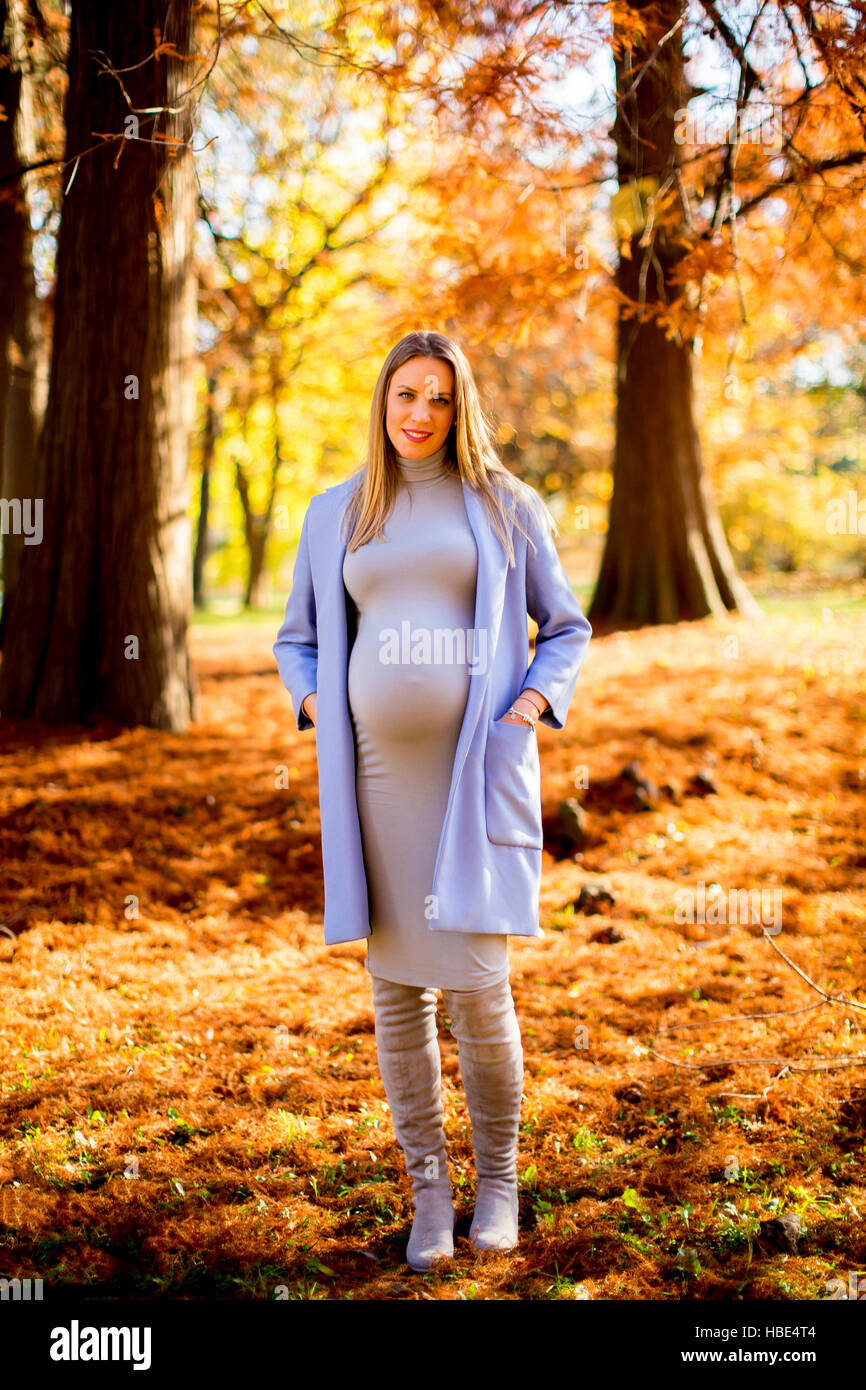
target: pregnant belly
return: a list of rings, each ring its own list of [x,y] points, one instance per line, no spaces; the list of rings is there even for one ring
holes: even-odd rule
[[[348,672],[348,699],[353,718],[367,736],[391,741],[414,740],[446,733],[455,737],[461,725],[470,687],[470,669],[458,642],[446,641],[436,650],[423,651],[416,647],[416,655],[430,656],[430,660],[411,660],[411,645],[397,643],[390,646],[380,640],[381,626],[362,623],[350,656]]]

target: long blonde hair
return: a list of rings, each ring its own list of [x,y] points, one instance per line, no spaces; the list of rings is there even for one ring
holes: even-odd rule
[[[507,554],[511,568],[516,564],[511,533],[513,525],[533,543],[516,507],[520,499],[533,511],[542,529],[546,524],[552,537],[559,533],[553,514],[536,492],[507,469],[495,451],[493,426],[482,407],[469,362],[457,343],[441,333],[425,330],[408,333],[390,351],[382,367],[373,394],[370,414],[367,457],[353,476],[359,480],[344,511],[348,551],[354,551],[374,537],[384,539],[381,531],[392,509],[399,490],[401,476],[395,450],[385,428],[386,403],[391,379],[397,369],[414,357],[431,357],[451,364],[454,375],[455,416],[446,443],[444,468],[477,490]]]

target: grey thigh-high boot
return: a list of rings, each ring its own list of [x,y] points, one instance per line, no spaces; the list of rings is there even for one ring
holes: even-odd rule
[[[443,1124],[440,1051],[436,1024],[436,990],[399,984],[372,975],[375,1029],[379,1066],[391,1113],[396,1137],[402,1149],[413,1188],[414,1218],[407,1250],[407,1262],[414,1271],[426,1272],[439,1260],[452,1257],[454,1215]]]
[[[443,996],[457,1041],[461,1074],[470,1114],[477,1179],[476,1205],[470,1230],[470,1243],[478,1250],[512,1250],[518,1243],[517,1149],[524,1070],[521,1036],[508,978],[500,983],[471,992],[443,991]]]

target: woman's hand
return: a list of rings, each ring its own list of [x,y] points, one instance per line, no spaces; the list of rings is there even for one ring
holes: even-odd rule
[[[505,714],[498,722],[503,723],[519,724],[527,727],[526,722],[517,715],[511,712]],[[526,713],[531,715],[531,711],[527,709]],[[533,714],[531,717],[535,717]]]
[[[540,706],[542,710],[547,707],[547,701],[540,693],[534,691],[525,695],[520,696],[512,702],[513,710],[522,710],[536,722],[540,716]],[[497,722],[521,724],[525,725],[525,721],[517,714],[510,711]]]
[[[315,727],[316,721],[316,716],[317,696],[316,692],[312,692],[311,694],[307,695],[302,703],[302,709],[312,721]]]

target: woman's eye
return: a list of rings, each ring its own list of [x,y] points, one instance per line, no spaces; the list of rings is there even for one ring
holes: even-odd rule
[[[448,401],[447,398],[439,396],[429,398],[432,404],[447,405]],[[412,398],[414,394],[410,391],[405,390],[398,392],[398,397],[403,398]]]

